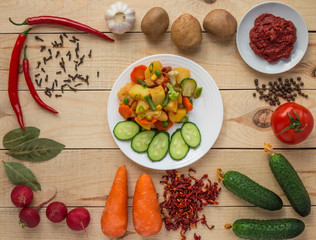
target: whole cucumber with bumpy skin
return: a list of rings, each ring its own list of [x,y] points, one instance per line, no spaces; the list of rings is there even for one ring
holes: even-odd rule
[[[223,182],[225,187],[232,192],[242,199],[246,201],[264,209],[271,210],[277,210],[282,209],[283,203],[280,197],[270,190],[260,185],[248,177],[241,173],[236,171],[227,171],[223,176]]]
[[[300,178],[295,170],[288,160],[281,154],[276,153],[270,157],[269,165],[274,175],[285,194],[295,211],[299,214],[304,217],[310,214],[311,208],[311,203],[309,195]]]
[[[296,237],[302,233],[305,228],[305,224],[301,220],[297,219],[290,218],[284,219],[265,220],[247,219],[242,219],[236,220],[233,224],[233,232],[240,238],[257,240],[264,239],[266,240],[271,239],[288,239]]]

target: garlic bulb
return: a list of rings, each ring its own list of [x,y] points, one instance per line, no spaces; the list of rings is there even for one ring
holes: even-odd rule
[[[119,1],[111,5],[105,14],[105,19],[109,28],[111,32],[118,34],[122,34],[126,32],[127,31],[131,30],[135,22],[135,11],[127,4],[123,2]]]

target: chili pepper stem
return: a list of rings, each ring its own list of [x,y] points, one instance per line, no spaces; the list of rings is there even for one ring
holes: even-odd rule
[[[13,24],[19,26],[25,25],[29,25],[26,19],[24,22],[20,23],[16,23],[10,18],[12,17],[9,17],[9,21]]]
[[[29,28],[23,32],[21,33],[26,36],[28,33],[32,28]]]

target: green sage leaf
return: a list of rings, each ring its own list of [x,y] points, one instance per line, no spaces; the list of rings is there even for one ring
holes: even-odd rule
[[[16,185],[25,185],[29,187],[34,191],[41,190],[41,186],[37,181],[35,176],[32,172],[31,170],[21,163],[17,162],[5,162],[3,161],[6,174],[11,182]]]
[[[24,130],[20,128],[13,130],[7,133],[3,138],[3,146],[8,149],[11,149],[29,140],[34,139],[39,137],[40,131],[38,128],[34,127],[26,127],[25,130]]]
[[[28,141],[17,146],[12,149],[8,152],[9,155],[17,159],[35,162],[45,161],[51,159],[55,157],[64,149],[65,145],[62,144],[50,139],[44,138],[37,138]]]

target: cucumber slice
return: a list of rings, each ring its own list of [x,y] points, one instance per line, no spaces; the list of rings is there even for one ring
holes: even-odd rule
[[[172,135],[170,144],[169,153],[172,159],[176,160],[180,160],[184,158],[187,154],[189,150],[189,147],[184,140],[181,134],[181,129],[177,129]]]
[[[186,78],[181,81],[180,86],[182,90],[182,95],[187,97],[191,97],[193,94],[197,86],[197,84],[195,80],[191,78]]]
[[[201,141],[201,136],[200,132],[198,128],[194,123],[190,122],[187,122],[183,124],[181,130],[181,134],[186,144],[193,148],[194,148],[200,145]]]
[[[129,140],[133,138],[141,129],[139,125],[136,123],[132,121],[126,120],[127,121],[122,121],[116,124],[116,125],[113,130],[113,132],[116,138],[120,140]]]
[[[166,131],[162,131],[155,135],[154,137],[150,143],[148,148],[147,150],[147,154],[150,160],[153,161],[159,161],[163,159],[166,155],[168,151],[169,147],[169,133],[165,132]]]
[[[150,143],[157,132],[154,130],[146,130],[141,132],[140,132],[133,138],[131,142],[131,146],[134,151],[139,153],[146,152]]]

